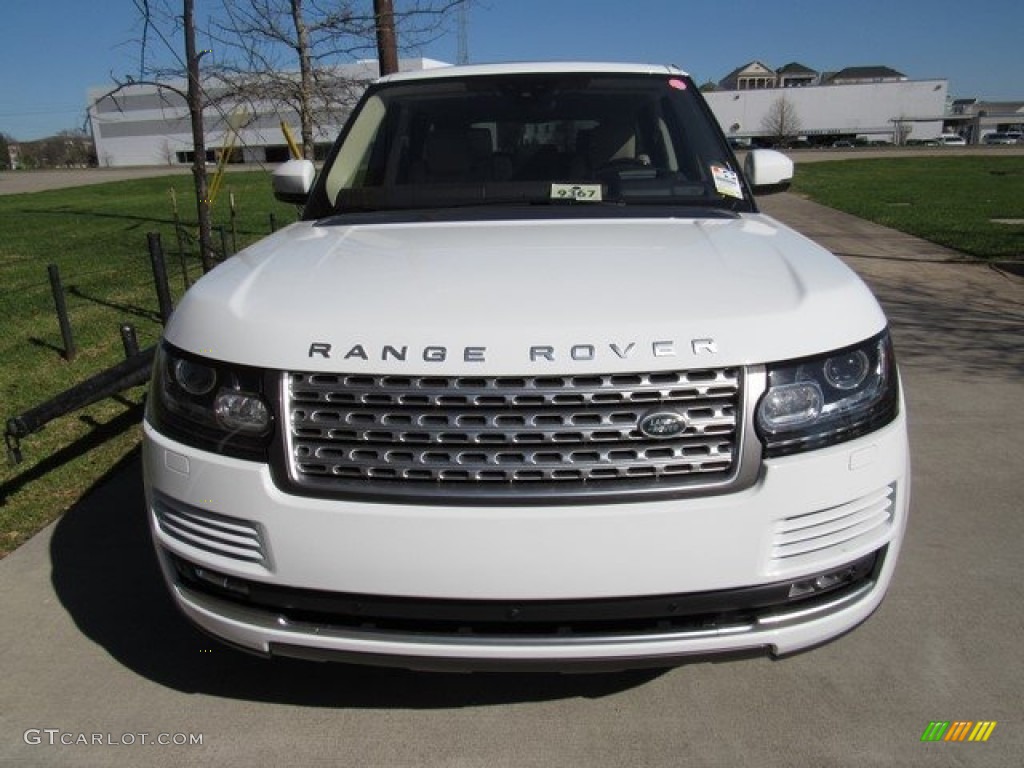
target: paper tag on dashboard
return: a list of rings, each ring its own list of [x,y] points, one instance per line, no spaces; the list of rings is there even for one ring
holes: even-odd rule
[[[602,202],[602,185],[598,184],[565,184],[553,183],[551,186],[551,200],[573,200],[583,202]]]
[[[743,191],[737,173],[723,166],[716,165],[712,165],[711,170],[713,177],[716,190],[719,194],[740,199],[743,199]]]

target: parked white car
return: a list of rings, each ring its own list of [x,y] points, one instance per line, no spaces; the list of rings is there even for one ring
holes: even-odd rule
[[[988,145],[1012,145],[1024,143],[1024,133],[1012,132],[996,132],[988,134],[984,137],[984,143]]]
[[[193,286],[171,318],[159,348],[143,432],[146,499],[156,551],[174,602],[199,627],[233,645],[262,654],[341,659],[414,668],[672,664],[694,654],[755,649],[787,654],[842,635],[874,612],[890,584],[906,526],[910,480],[905,410],[886,318],[866,286],[838,258],[759,211],[754,196],[786,187],[794,164],[776,151],[752,150],[742,170],[692,78],[670,66],[553,63],[458,67],[388,76],[367,88],[319,175],[308,161],[288,161],[274,177],[278,197],[305,205],[301,220],[232,257]]]

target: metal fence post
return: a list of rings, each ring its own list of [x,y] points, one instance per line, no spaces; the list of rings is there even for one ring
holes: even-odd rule
[[[120,333],[126,358],[131,358],[139,353],[139,349],[136,331],[133,325],[129,324],[122,324],[120,327]]]
[[[51,263],[48,267],[49,278],[54,299],[63,342],[65,359],[70,362],[74,360],[77,352],[74,340],[58,266]]]
[[[165,326],[168,321],[173,309],[168,282],[165,261],[159,233],[155,232],[147,233],[148,246],[158,300],[161,320]]]
[[[232,253],[237,253],[238,249],[237,234],[237,224],[236,220],[237,216],[235,197],[233,191],[229,192],[230,214],[231,244],[232,242]]]
[[[222,251],[222,260],[227,260],[231,254],[228,246],[227,229],[223,226],[218,227]]]

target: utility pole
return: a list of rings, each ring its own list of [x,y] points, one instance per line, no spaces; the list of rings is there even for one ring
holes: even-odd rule
[[[380,76],[398,72],[398,63],[393,0],[374,0],[374,5],[379,65]]]
[[[188,83],[187,92],[187,99],[191,120],[194,155],[192,169],[196,193],[200,256],[204,273],[209,271],[213,268],[211,223],[209,194],[205,162],[206,158],[203,112],[203,101],[200,83],[200,60],[204,52],[196,53],[194,14],[194,0],[183,0],[183,19]]]
[[[457,64],[464,65],[469,63],[468,26],[468,3],[464,1],[460,5],[458,9],[458,26],[457,49]]]

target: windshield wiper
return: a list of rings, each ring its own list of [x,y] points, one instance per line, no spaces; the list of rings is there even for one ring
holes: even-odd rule
[[[507,207],[558,207],[689,206],[717,208],[735,201],[726,201],[709,192],[707,184],[685,180],[675,176],[633,175],[624,174],[603,183],[534,181],[508,182],[473,182],[438,184],[417,184],[345,189],[340,192],[334,207],[335,214]]]

